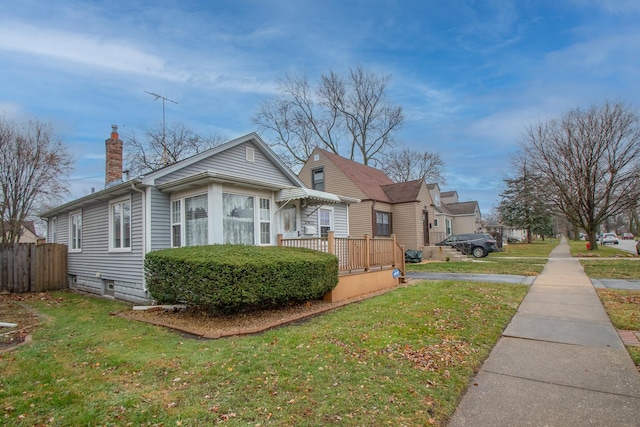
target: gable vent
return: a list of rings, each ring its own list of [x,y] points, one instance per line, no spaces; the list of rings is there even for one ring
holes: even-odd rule
[[[246,161],[253,163],[255,159],[254,158],[254,149],[251,147],[246,147]]]

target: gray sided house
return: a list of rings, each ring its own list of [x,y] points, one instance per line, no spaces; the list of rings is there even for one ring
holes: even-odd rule
[[[307,188],[258,135],[253,133],[228,142],[192,157],[132,179],[122,180],[122,143],[114,125],[111,137],[106,140],[106,188],[44,212],[40,216],[47,221],[47,242],[68,244],[68,270],[70,287],[80,290],[138,303],[148,303],[151,299],[145,285],[143,262],[147,252],[173,247],[220,244],[276,245],[278,233],[287,238],[322,237],[332,230],[336,237],[347,237],[349,233],[348,205],[359,200]]]

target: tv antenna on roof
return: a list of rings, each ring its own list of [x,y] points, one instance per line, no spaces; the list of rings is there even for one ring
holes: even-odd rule
[[[168,98],[152,92],[144,91],[146,93],[154,97],[154,101],[162,98],[162,139],[163,157],[162,159],[165,166],[167,165],[167,150],[165,140],[165,101],[171,102],[178,105],[178,102]]]

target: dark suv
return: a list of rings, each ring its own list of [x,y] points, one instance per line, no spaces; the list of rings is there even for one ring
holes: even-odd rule
[[[469,234],[452,235],[435,245],[440,246],[451,246],[466,255],[472,254],[476,258],[486,257],[491,252],[495,252],[499,251],[496,240],[488,234],[469,233]]]

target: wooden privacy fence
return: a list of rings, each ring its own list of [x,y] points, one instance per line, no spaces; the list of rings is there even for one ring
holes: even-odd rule
[[[20,293],[29,292],[38,292],[63,289],[67,288],[67,246],[62,244],[48,244],[38,245],[29,243],[0,244],[0,292]]]

